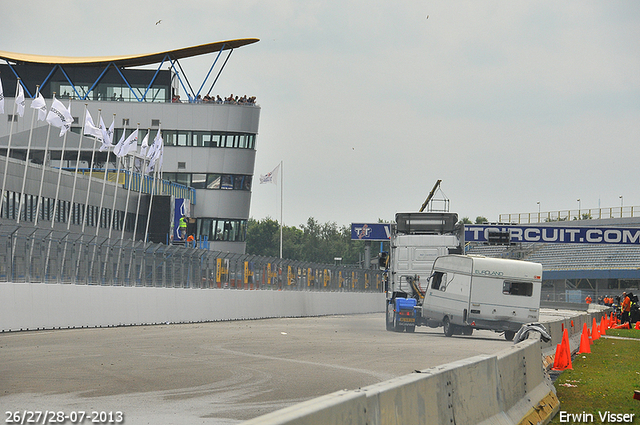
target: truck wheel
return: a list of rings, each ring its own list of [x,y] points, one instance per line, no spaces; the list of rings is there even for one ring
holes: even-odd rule
[[[508,341],[512,341],[514,339],[515,333],[514,331],[508,331],[510,330],[506,331],[505,331],[504,335],[506,340]]]
[[[393,325],[393,317],[395,314],[392,309],[390,312],[390,305],[388,301],[386,304],[386,320],[385,318],[386,324],[386,330],[388,331],[392,331],[394,330]]]
[[[397,314],[394,313],[393,325],[393,329],[392,330],[396,332],[403,332],[403,326],[399,325],[397,321]]]
[[[415,332],[415,326],[408,326],[407,325],[406,330],[408,333],[412,333]]]
[[[473,328],[469,326],[465,327],[463,327],[462,331],[463,335],[472,335],[473,333]]]
[[[447,337],[451,337],[454,333],[454,327],[450,322],[449,318],[445,317],[443,321],[443,325],[444,335]]]

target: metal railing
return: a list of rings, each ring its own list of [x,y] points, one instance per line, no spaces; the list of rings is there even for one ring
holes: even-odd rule
[[[355,267],[330,265],[243,254],[218,252],[183,246],[127,241],[54,230],[12,225],[0,225],[0,282],[73,284],[119,286],[138,286],[176,288],[215,288],[250,289],[383,292],[382,272],[375,270],[366,270]]]
[[[540,223],[562,221],[620,218],[631,217],[640,217],[640,207],[627,206],[589,209],[566,210],[560,211],[501,214],[500,213],[498,221],[502,223],[528,224],[533,223]]]

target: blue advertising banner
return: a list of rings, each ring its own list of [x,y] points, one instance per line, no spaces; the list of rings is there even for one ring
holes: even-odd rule
[[[525,225],[465,225],[465,242],[488,242],[490,232],[509,232],[511,243],[526,242],[567,243],[614,244],[640,245],[640,228],[633,228],[627,227],[619,228],[596,226],[588,227]]]
[[[367,224],[359,223],[352,223],[351,228],[351,240],[358,240],[381,241],[388,241],[390,238],[390,224],[380,223]]]
[[[175,198],[174,208],[173,235],[173,240],[182,240],[179,229],[179,221],[182,216],[190,217],[190,200],[182,198]]]

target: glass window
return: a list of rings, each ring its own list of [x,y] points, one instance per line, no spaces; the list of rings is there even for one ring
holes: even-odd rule
[[[186,186],[190,186],[190,176],[192,176],[188,173],[175,173],[176,177],[175,182]]]
[[[532,296],[533,286],[532,282],[516,282],[504,281],[503,286],[503,294],[507,295],[528,296]]]
[[[214,240],[218,241],[222,241],[225,240],[224,237],[224,220],[216,220],[215,223],[215,236]]]
[[[431,277],[431,289],[439,290],[443,290],[446,288],[443,284],[444,281],[446,284],[446,273],[439,272],[435,272]]]
[[[191,146],[191,133],[188,131],[179,131],[177,134],[177,146]]]
[[[165,146],[176,146],[177,142],[176,132],[174,131],[164,131],[164,129],[162,133],[163,141]]]
[[[195,189],[204,189],[206,185],[207,176],[206,174],[194,173],[193,175],[192,173],[191,186]]]
[[[233,176],[229,175],[222,175],[221,178],[221,189],[228,190],[233,189]]]
[[[194,131],[193,134],[193,146],[198,147],[205,147],[210,146],[211,133],[207,132],[202,132]]]
[[[208,174],[207,179],[207,184],[206,188],[209,189],[220,189],[221,181],[221,176],[218,174]]]
[[[236,147],[234,146],[235,140],[235,136],[230,134],[227,134],[226,137],[226,143],[225,147],[229,148]]]
[[[212,219],[198,219],[197,224],[197,235],[200,237],[205,237],[209,240],[211,240],[212,223]]]
[[[239,140],[239,147],[242,148],[246,148],[247,146],[247,136],[245,135],[240,135],[238,136],[237,136]]]
[[[211,143],[211,147],[217,147],[221,146],[223,136],[219,134],[213,134],[212,136]]]
[[[236,190],[241,190],[243,187],[243,176],[234,176],[233,179],[233,189]]]
[[[247,148],[252,149],[254,149],[255,145],[255,135],[248,135],[247,138],[248,136]]]
[[[244,183],[243,189],[246,190],[250,191],[251,190],[252,176],[245,176],[244,179],[243,183]]]

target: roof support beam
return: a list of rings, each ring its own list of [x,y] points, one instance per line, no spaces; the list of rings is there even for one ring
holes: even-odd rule
[[[141,101],[145,100],[148,92],[153,84],[162,66],[169,57],[167,53],[162,60],[150,82],[146,89],[146,90],[142,96],[142,100]]]
[[[23,86],[23,88],[31,99],[33,96],[25,85],[22,81],[22,80],[17,73],[13,67],[9,62],[9,61],[5,59],[5,61],[13,73],[16,77],[17,81]]]
[[[197,93],[196,94],[196,99],[200,94],[214,67],[217,62],[218,59],[222,53],[226,44],[223,44],[212,64],[208,72]],[[208,92],[207,95],[209,94]]]
[[[233,49],[230,49],[229,53],[223,64],[209,90],[207,93],[208,96],[211,92],[217,81],[223,70],[233,51]]]

